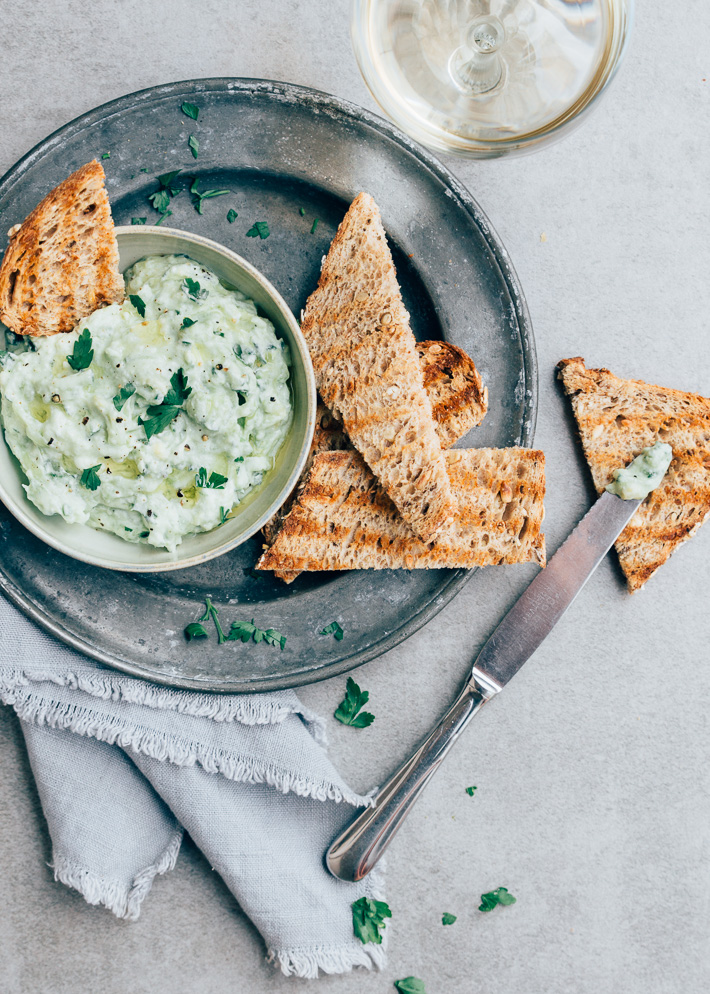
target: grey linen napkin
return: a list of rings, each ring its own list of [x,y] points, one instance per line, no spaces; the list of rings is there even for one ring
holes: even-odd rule
[[[383,967],[384,947],[361,943],[353,935],[351,903],[364,895],[382,900],[381,880],[373,874],[358,886],[333,879],[323,867],[323,852],[356,807],[370,803],[347,786],[324,753],[324,721],[306,710],[292,691],[258,695],[211,695],[171,690],[103,668],[45,634],[0,595],[0,699],[18,714],[51,838],[55,879],[79,891],[90,904],[102,904],[119,917],[135,920],[156,876],[174,868],[185,828],[262,934],[271,960],[287,975],[314,978],[319,972],[342,973],[357,965]]]

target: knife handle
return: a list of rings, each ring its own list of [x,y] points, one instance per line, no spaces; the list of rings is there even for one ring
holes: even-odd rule
[[[410,758],[376,791],[373,806],[362,811],[330,846],[325,858],[327,868],[336,877],[353,882],[361,880],[374,868],[423,790],[466,725],[491,695],[471,678],[439,723],[420,744]]]

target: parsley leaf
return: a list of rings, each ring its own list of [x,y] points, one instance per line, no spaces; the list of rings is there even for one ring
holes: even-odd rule
[[[165,219],[173,214],[172,210],[168,210],[161,214],[161,215],[157,221],[156,221],[154,226],[158,226],[162,224]]]
[[[315,218],[312,225],[310,234],[315,234],[319,222],[319,218]]]
[[[388,904],[367,897],[363,897],[352,904],[354,934],[364,944],[371,942],[377,944],[381,944],[382,940],[381,930],[387,927],[384,919],[393,917]]]
[[[504,887],[500,887],[495,890],[481,895],[481,904],[478,910],[482,912],[488,912],[492,910],[499,904],[504,906],[516,903],[516,898]]]
[[[299,209],[299,212],[301,216],[305,216],[305,212],[306,214],[304,207],[301,206]]]
[[[183,102],[181,106],[181,110],[185,115],[194,120],[197,120],[199,115],[199,108],[194,104],[187,102]]]
[[[351,677],[347,679],[345,697],[334,713],[335,718],[344,724],[357,728],[366,728],[376,719],[372,713],[360,711],[369,699],[369,692],[361,690]]]
[[[193,196],[193,203],[199,215],[203,213],[203,209],[202,205],[204,200],[215,197],[229,194],[232,191],[226,190],[208,190],[204,192],[199,192],[199,187],[200,179],[197,177],[193,177],[193,181],[190,187],[190,192]]]
[[[89,367],[94,357],[94,352],[92,346],[92,337],[89,329],[84,329],[76,341],[71,354],[67,356],[67,361],[71,368],[77,371],[85,369]]]
[[[147,217],[132,217],[131,222],[132,225],[146,225]]]
[[[80,484],[87,489],[94,491],[99,488],[101,482],[97,471],[101,469],[101,464],[85,469],[82,473],[80,479]]]
[[[244,643],[249,642],[251,638],[256,643],[263,641],[271,645],[280,645],[282,651],[288,638],[272,628],[265,630],[259,629],[254,623],[253,618],[251,622],[233,622],[227,640],[240,640]]]
[[[201,467],[198,473],[195,477],[196,486],[200,488],[215,489],[223,489],[229,478],[216,472],[212,472],[208,480],[206,468]]]
[[[182,369],[173,374],[170,381],[172,386],[160,404],[152,405],[147,408],[148,420],[138,419],[139,424],[143,425],[148,439],[164,430],[179,414],[184,402],[192,391],[191,387],[187,386],[187,378]]]
[[[187,641],[199,638],[208,638],[208,633],[202,624],[198,622],[193,622],[184,628],[184,633]]]
[[[207,298],[209,294],[208,290],[201,287],[199,282],[186,277],[181,285],[182,290],[191,300],[196,301]]]
[[[138,312],[142,319],[145,317],[145,304],[141,297],[137,295],[129,295],[129,299],[131,303]]]
[[[446,926],[451,925],[457,920],[457,916],[447,912],[442,915],[442,925]]]
[[[170,196],[174,196],[178,193],[178,189],[173,184],[173,180],[178,176],[182,169],[178,169],[157,176],[156,178],[159,183],[161,188],[165,189],[169,192]]]
[[[103,153],[101,158],[105,160],[105,159],[109,159],[111,157],[111,153],[109,152],[105,152],[107,153]]]
[[[221,506],[220,509],[220,525],[224,524],[228,520],[230,520],[232,516],[231,509],[226,509]]]
[[[153,207],[162,215],[172,213],[168,210],[171,198],[175,196],[179,191],[177,187],[173,185],[173,182],[180,172],[180,169],[156,176],[159,185],[159,189],[148,196]]]
[[[185,317],[181,323],[180,330],[188,328],[197,323],[197,321],[189,318],[190,317]]]
[[[135,392],[135,387],[129,383],[125,387],[121,387],[118,392],[113,398],[113,404],[116,410],[120,412],[126,402]]]
[[[237,211],[233,209],[230,209],[227,214],[227,219],[230,224],[234,222],[237,219],[238,215]]]
[[[170,190],[162,188],[149,195],[148,199],[150,200],[155,210],[161,213],[166,213],[169,207],[171,195]]]
[[[400,994],[426,994],[424,982],[418,978],[411,976],[409,977],[394,981],[394,986]]]
[[[477,790],[477,786],[470,786],[465,788],[465,793],[472,797],[474,796],[474,792]]]
[[[267,222],[263,221],[257,221],[246,233],[246,237],[259,237],[263,240],[269,237],[270,231]]]
[[[214,623],[217,632],[218,640],[218,644],[223,644],[226,640],[218,617],[219,611],[213,605],[210,597],[209,596],[205,598],[205,603],[206,609],[204,615],[198,619],[198,623],[200,624],[211,619]]]
[[[335,639],[338,641],[342,641],[344,634],[343,630],[337,621],[333,621],[318,634],[325,635],[333,634]]]
[[[194,158],[197,159],[199,154],[199,140],[192,133],[189,137],[188,144]]]

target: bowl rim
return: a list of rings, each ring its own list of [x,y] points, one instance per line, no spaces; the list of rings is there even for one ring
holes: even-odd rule
[[[306,378],[306,398],[308,407],[305,434],[296,460],[283,486],[269,506],[248,530],[208,551],[185,558],[178,556],[175,560],[157,563],[123,563],[77,550],[56,537],[32,516],[9,495],[0,477],[0,500],[11,514],[34,535],[46,544],[63,554],[90,565],[123,572],[140,573],[152,573],[174,571],[198,565],[219,557],[241,545],[259,531],[283,505],[294,488],[306,463],[315,429],[317,394],[314,372],[308,346],[294,315],[277,289],[256,267],[237,253],[213,240],[191,232],[162,226],[144,228],[138,225],[116,225],[114,229],[117,238],[129,235],[140,238],[149,235],[160,238],[175,237],[213,250],[226,257],[259,283],[273,301],[296,342]],[[0,429],[1,440],[13,457],[4,435],[4,429]]]

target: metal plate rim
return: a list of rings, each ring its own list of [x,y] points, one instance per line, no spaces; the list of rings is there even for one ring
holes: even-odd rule
[[[434,156],[380,116],[345,99],[305,86],[260,78],[219,77],[179,81],[146,88],[122,96],[96,107],[59,128],[34,146],[0,178],[0,194],[35,160],[66,137],[140,101],[183,92],[187,95],[211,90],[263,92],[278,97],[308,102],[332,113],[364,123],[404,149],[435,176],[470,216],[485,237],[487,246],[510,293],[519,332],[526,391],[526,404],[520,432],[520,445],[530,447],[534,439],[538,407],[538,365],[531,319],[518,277],[500,238],[482,208],[458,179]],[[65,629],[37,606],[5,575],[0,565],[0,590],[29,618],[65,644],[102,664],[131,676],[172,687],[207,693],[258,693],[302,686],[345,673],[383,654],[403,642],[435,617],[459,592],[476,570],[455,570],[433,598],[403,624],[362,650],[324,665],[323,670],[296,671],[281,677],[215,686],[173,676],[164,676],[92,645]]]

